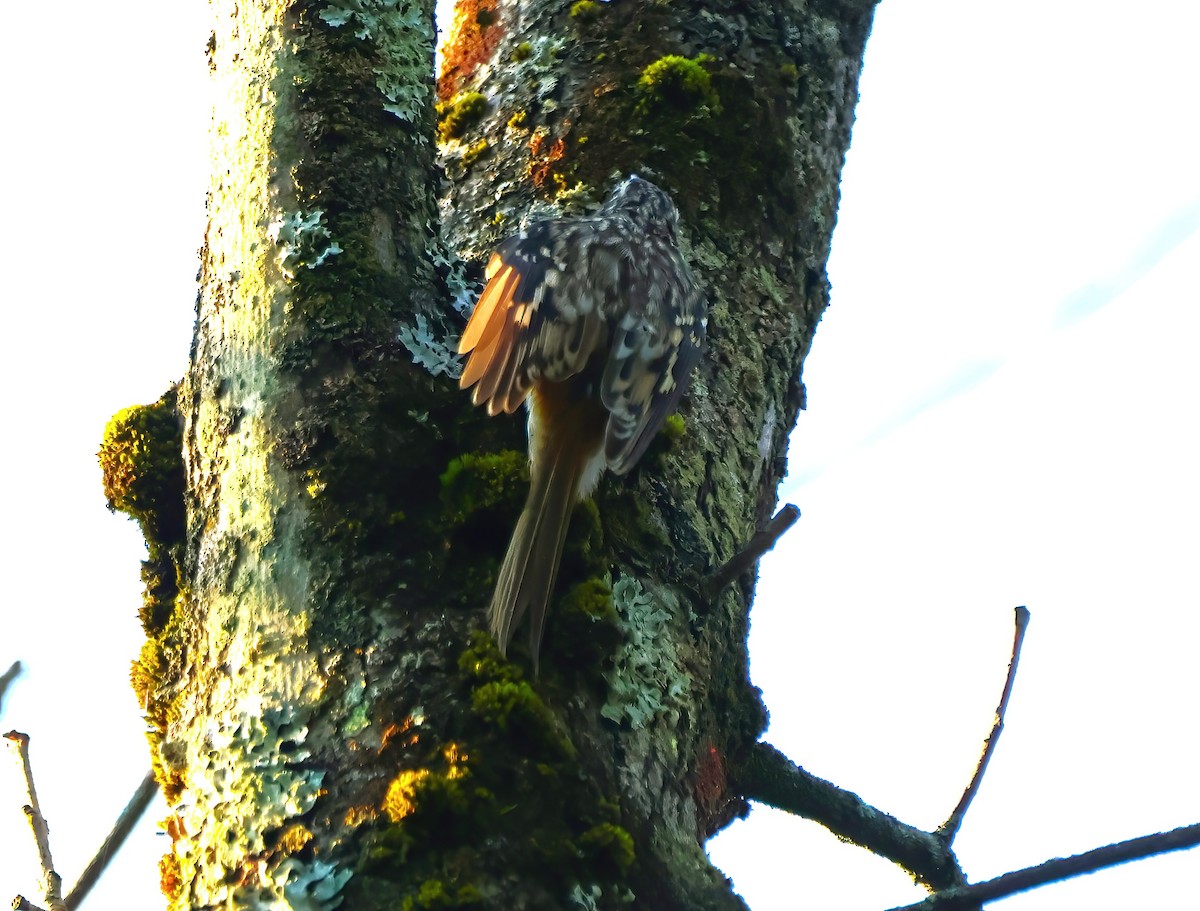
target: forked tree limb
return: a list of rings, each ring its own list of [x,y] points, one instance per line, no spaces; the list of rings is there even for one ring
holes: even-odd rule
[[[960,911],[1037,887],[1154,855],[1200,846],[1200,822],[1165,832],[1148,835],[1108,845],[1066,858],[1055,858],[1035,866],[1007,873],[987,881],[945,890],[917,903],[893,909],[890,911]]]
[[[49,911],[69,911],[61,895],[62,885],[61,878],[55,870],[49,843],[49,828],[41,811],[34,783],[29,756],[29,735],[15,731],[11,731],[4,735],[15,752],[23,774],[27,801],[23,809],[32,831],[36,845],[42,874],[41,885]],[[37,908],[22,896],[17,895],[13,902],[13,907]]]
[[[794,763],[772,745],[760,742],[753,747],[749,757],[736,773],[736,781],[742,796],[818,822],[838,835],[902,866],[923,883],[935,889],[947,889],[965,884],[965,877],[949,845],[936,835],[909,825],[869,805],[856,795],[810,773]]]
[[[952,842],[959,830],[967,811],[979,788],[1004,726],[1005,717],[1016,674],[1023,641],[1030,617],[1029,611],[1023,605],[1015,608],[1015,630],[1011,656],[1006,679],[995,715],[993,727],[985,741],[982,752],[974,773],[956,806],[946,821],[935,832],[948,843]]]
[[[84,869],[66,897],[67,906],[74,911],[84,900],[143,815],[157,792],[157,783],[151,770],[145,776],[93,858]]]
[[[8,688],[15,679],[20,675],[22,668],[20,661],[14,661],[10,667],[0,676],[0,709],[2,709],[5,696]]]
[[[763,555],[772,549],[778,541],[800,517],[800,509],[793,504],[785,504],[766,525],[763,529],[756,533],[741,550],[702,582],[702,590],[710,598],[718,594],[738,577],[753,567]]]
[[[758,742],[733,776],[742,796],[818,822],[838,835],[904,867],[935,893],[925,900],[890,911],[974,911],[989,902],[1037,887],[1150,856],[1200,846],[1200,823],[1100,847],[1071,857],[1057,858],[976,884],[968,884],[951,846],[983,777],[1002,730],[1030,612],[1018,606],[1012,656],[995,719],[974,774],[949,819],[933,833],[914,828],[865,803],[858,796],[805,771],[770,744]]]

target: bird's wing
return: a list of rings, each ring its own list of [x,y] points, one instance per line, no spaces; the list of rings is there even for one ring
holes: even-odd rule
[[[611,348],[601,383],[601,400],[610,413],[605,436],[605,455],[609,468],[620,475],[629,471],[646,449],[666,417],[674,410],[690,379],[691,372],[700,356],[706,330],[706,298],[675,244],[665,237],[650,234],[622,265],[620,316],[614,320]]]
[[[460,380],[460,388],[474,386],[473,403],[486,405],[490,414],[514,412],[524,400],[534,380],[562,381],[582,371],[598,346],[607,339],[605,316],[617,292],[621,271],[617,252],[604,242],[603,218],[538,221],[499,245],[487,268],[487,283],[460,340],[459,353],[471,353]]]

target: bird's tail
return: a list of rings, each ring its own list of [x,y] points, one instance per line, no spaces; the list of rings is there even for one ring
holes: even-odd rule
[[[554,584],[572,510],[586,460],[575,440],[560,440],[533,460],[529,493],[501,566],[490,609],[490,626],[502,653],[506,653],[514,628],[528,610],[530,619],[530,654],[536,671],[548,603]]]

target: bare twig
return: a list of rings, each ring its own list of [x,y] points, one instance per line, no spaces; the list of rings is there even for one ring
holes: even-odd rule
[[[864,802],[855,794],[817,777],[796,765],[775,747],[761,742],[755,745],[747,761],[737,770],[736,781],[742,796],[813,820],[827,827],[837,835],[891,860],[908,870],[920,881],[936,889],[947,889],[965,884],[965,877],[948,844],[937,836],[906,824]]]
[[[157,790],[157,785],[152,771],[147,773],[116,822],[113,828],[66,897],[66,904],[72,909],[78,908],[114,857],[150,804]]]
[[[790,529],[800,517],[800,509],[792,504],[785,504],[763,529],[755,534],[743,549],[706,579],[703,584],[704,590],[710,597],[719,593],[739,576],[753,567],[762,556],[774,547],[780,537]]]
[[[61,878],[54,868],[49,844],[48,825],[40,810],[29,759],[29,738],[27,734],[11,730],[3,736],[13,745],[22,768],[26,787],[27,803],[23,808],[32,830],[37,847],[42,874],[41,884],[48,907],[52,911],[69,911],[61,896]],[[21,902],[29,904],[22,896],[18,896],[14,906]]]
[[[1002,730],[1030,614],[1024,606],[1015,610],[1015,631],[1011,662],[993,725],[972,779],[949,820],[932,833],[912,827],[863,802],[859,797],[805,771],[768,743],[756,743],[745,761],[735,770],[734,779],[742,796],[805,817],[822,824],[839,836],[893,861],[913,873],[917,880],[938,891],[923,901],[890,911],[975,911],[989,902],[1043,885],[1150,856],[1200,846],[1200,824],[1128,840],[1069,857],[1052,859],[1036,866],[1012,872],[981,883],[968,884],[950,845],[975,795]]]
[[[1014,612],[1015,631],[1011,657],[1006,679],[995,715],[993,727],[985,741],[982,752],[974,773],[958,803],[947,820],[936,830],[936,834],[948,843],[952,841],[960,828],[966,813],[980,787],[984,774],[996,747],[1003,726],[1009,700],[1014,683],[1024,637],[1031,615],[1025,606],[1018,606]]]
[[[22,668],[20,661],[14,661],[7,671],[0,675],[0,709],[2,709],[4,699],[9,685],[20,675]]]
[[[1043,885],[1158,854],[1200,846],[1200,823],[1168,831],[1140,837],[1109,845],[1066,858],[1055,858],[1033,867],[1011,872],[987,881],[943,891],[920,902],[890,911],[955,911],[1005,897]]]

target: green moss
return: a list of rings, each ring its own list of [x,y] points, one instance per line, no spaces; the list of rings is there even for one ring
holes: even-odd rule
[[[187,600],[180,587],[178,563],[185,532],[184,491],[181,424],[176,413],[176,390],[173,385],[155,404],[125,408],[108,421],[98,454],[108,509],[123,512],[136,519],[145,537],[148,554],[141,568],[143,595],[138,614],[148,638],[131,667],[130,680],[135,696],[153,730],[150,734],[152,763],[156,779],[169,800],[177,798],[183,782],[166,765],[158,749],[162,731],[179,718],[180,689],[172,685],[182,672],[182,612],[179,607]]]
[[[593,622],[601,622],[615,619],[615,612],[612,607],[611,588],[604,579],[592,578],[576,585],[561,599],[560,612],[577,614]]]
[[[182,429],[176,414],[176,390],[173,385],[156,403],[127,408],[115,413],[106,426],[98,457],[102,473],[103,487],[109,510],[125,512],[138,521],[149,544],[181,541],[184,533],[184,485],[182,455]]]
[[[390,783],[381,807],[386,816],[393,822],[399,822],[419,813],[426,817],[441,818],[465,813],[468,806],[469,792],[461,775],[449,773],[433,773],[426,769],[403,771]]]
[[[808,92],[807,67],[799,67],[800,80],[790,78],[783,59],[764,60],[756,65],[723,65],[709,54],[638,56],[640,48],[621,46],[610,49],[606,59],[595,61],[598,82],[626,83],[628,91],[588,110],[574,125],[578,134],[591,137],[586,154],[576,155],[573,178],[598,185],[607,182],[612,160],[637,161],[669,177],[667,185],[685,221],[701,230],[706,219],[716,219],[730,232],[737,228],[754,231],[753,223],[765,204],[783,220],[798,218],[805,189],[803,183],[794,191],[779,187],[777,175],[793,165],[795,122],[780,123],[780,104],[786,99],[795,100],[797,89]],[[662,17],[644,3],[638,13],[644,32],[649,34]],[[638,63],[631,77],[620,61]]]
[[[533,747],[534,751],[556,760],[573,758],[575,750],[566,734],[541,698],[527,681],[509,681],[488,682],[473,690],[471,697],[472,710],[479,719],[505,733],[519,735],[526,746]]]
[[[667,185],[685,221],[703,232],[705,220],[714,219],[736,238],[738,229],[754,232],[764,205],[784,221],[796,220],[808,207],[803,198],[809,192],[803,182],[791,190],[780,187],[776,176],[794,165],[796,121],[780,121],[780,104],[795,102],[797,91],[810,92],[807,67],[799,67],[799,80],[791,79],[782,59],[764,60],[755,66],[723,65],[708,55],[639,57],[634,47],[618,47],[595,65],[599,82],[626,80],[629,91],[589,110],[574,124],[578,134],[592,137],[585,155],[577,156],[574,178],[598,185],[606,181],[612,160],[636,161],[669,177]],[[644,4],[637,14],[646,20],[641,29],[650,33],[659,17]],[[636,59],[638,65],[631,78],[619,63]]]
[[[469,907],[482,903],[483,897],[479,888],[471,884],[467,884],[458,888],[455,894],[456,907]]]
[[[580,22],[586,23],[594,21],[599,18],[602,11],[602,5],[594,0],[576,0],[570,8],[570,17]]]
[[[470,846],[482,833],[494,829],[497,812],[491,793],[474,784],[474,775],[458,744],[449,744],[436,755],[431,755],[428,767],[400,771],[389,784],[380,808],[384,812],[373,832],[367,836],[363,873],[387,877],[392,882],[389,890],[399,900],[389,908],[459,907],[446,901],[468,904],[478,892],[473,885],[464,891],[479,868],[477,851]]]
[[[706,66],[715,60],[710,55],[700,54],[695,59],[676,55],[666,55],[645,67],[637,83],[638,96],[637,111],[644,116],[661,115],[684,115],[701,118],[719,114],[721,110],[720,99]]]
[[[442,579],[448,581],[460,592],[463,606],[479,608],[479,593],[490,589],[495,580],[494,573],[506,539],[497,529],[509,530],[515,521],[528,487],[528,460],[525,454],[515,450],[504,450],[497,453],[468,453],[453,459],[440,476],[441,509],[440,530],[447,543],[442,563],[437,570]]]
[[[457,909],[477,906],[483,900],[478,888],[470,884],[455,888],[436,878],[422,882],[415,896],[407,896],[403,901],[401,907],[404,911],[416,911],[416,909]]]
[[[481,119],[487,107],[487,98],[479,92],[462,92],[449,101],[437,105],[438,125],[438,139],[442,142],[460,138],[467,130]]]
[[[452,460],[440,477],[445,520],[452,525],[462,524],[474,513],[499,506],[514,510],[523,498],[528,482],[528,456],[516,450],[506,450],[498,453],[468,453]]]
[[[152,773],[168,805],[174,805],[181,795],[185,786],[183,771],[173,764],[167,762],[160,747],[161,733],[155,730],[145,732],[150,747]]]
[[[468,711],[458,711],[456,726],[470,744],[470,762],[459,748],[456,761],[439,761],[436,754],[427,756],[421,767],[398,775],[389,788],[384,830],[373,835],[368,864],[373,872],[395,883],[396,905],[413,909],[470,906],[478,894],[489,907],[502,899],[481,885],[480,872],[500,868],[510,877],[536,877],[545,891],[540,907],[572,907],[570,897],[582,882],[590,894],[631,895],[625,884],[637,866],[633,842],[617,803],[609,798],[617,786],[572,745],[571,708],[562,704],[560,682],[552,671],[543,681],[528,681],[519,666],[503,660],[489,634],[476,630],[457,662],[463,685],[440,697],[452,699],[451,712],[465,701]],[[605,586],[597,579],[574,594],[579,611],[604,611]],[[603,902],[596,907],[619,907]]]
[[[598,671],[606,660],[615,652],[620,640],[616,613],[612,604],[611,591],[607,580],[594,576],[572,586],[553,607],[555,637],[554,662],[561,668]]]
[[[509,488],[514,485],[525,485],[528,481],[528,456],[516,450],[506,450],[498,453],[468,453],[453,459],[439,478],[445,500],[457,513],[464,514],[510,499]]]
[[[516,46],[511,53],[511,60],[514,62],[521,62],[530,58],[533,53],[533,47],[530,41],[523,41]]]
[[[459,743],[449,743],[430,757],[426,766],[401,770],[390,782],[379,808],[390,825],[380,832],[371,849],[375,860],[386,862],[397,855],[403,859],[414,849],[424,850],[459,844],[471,838],[475,830],[494,815],[492,794],[485,788],[476,786],[468,755]]]
[[[142,604],[138,611],[139,619],[145,632],[152,636],[163,630],[170,618],[179,589],[178,567],[173,555],[169,552],[164,555],[159,547],[159,554],[153,559],[148,559],[142,562],[141,577],[143,584]]]
[[[671,414],[665,420],[660,430],[651,441],[643,460],[645,464],[661,463],[665,456],[674,450],[686,434],[687,429],[686,420],[680,414]]]
[[[439,880],[426,880],[421,885],[416,896],[405,899],[404,908],[442,908],[447,907],[450,897],[443,882]]]
[[[591,828],[579,838],[579,845],[586,855],[610,860],[620,870],[626,870],[631,866],[635,858],[634,841],[629,832],[620,826],[606,821]]]
[[[504,731],[508,731],[513,724],[522,721],[527,724],[543,724],[548,721],[545,706],[527,681],[494,681],[481,686],[472,693],[472,709],[478,717]]]
[[[674,444],[683,438],[686,433],[686,421],[680,414],[672,414],[667,417],[664,422],[660,432],[662,437],[670,444]]]
[[[594,499],[589,498],[578,503],[573,510],[568,538],[564,546],[563,564],[566,568],[568,580],[572,576],[602,571],[604,564],[604,557],[601,551],[603,543],[603,528],[599,509]],[[579,571],[575,571],[574,564],[578,564]]]
[[[505,659],[500,653],[492,637],[482,630],[476,630],[471,635],[470,646],[459,656],[458,668],[471,680],[489,682],[518,682],[524,677],[524,673],[518,665]]]
[[[160,707],[153,698],[162,678],[165,661],[162,652],[161,644],[156,639],[148,639],[143,643],[138,659],[131,664],[130,681],[139,705],[144,707],[149,721],[157,729],[164,730],[169,720],[169,714],[164,707]]]
[[[464,168],[468,168],[478,160],[486,156],[491,153],[491,148],[487,138],[482,138],[477,142],[470,146],[462,155],[461,161]]]
[[[150,637],[144,643],[136,660],[131,663],[130,680],[136,699],[152,729],[147,735],[150,741],[152,765],[156,780],[170,803],[176,799],[183,786],[179,771],[160,752],[160,735],[180,718],[180,705],[183,699],[183,689],[177,685],[184,671],[185,641],[189,639],[187,627],[191,620],[187,589],[175,593],[172,603],[156,605],[155,609],[166,613],[166,619],[160,628],[147,630]]]

